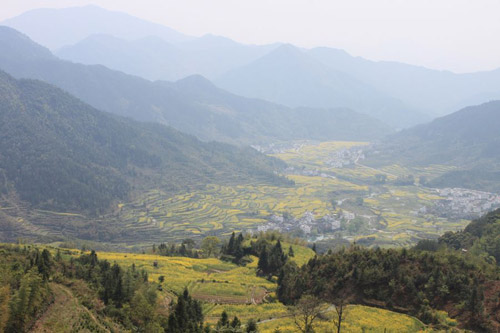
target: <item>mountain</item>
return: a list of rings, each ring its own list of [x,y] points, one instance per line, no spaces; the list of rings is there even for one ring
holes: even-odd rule
[[[379,119],[395,127],[406,127],[420,122],[428,118],[403,104],[402,102],[381,93],[371,86],[356,79],[347,74],[332,69],[308,55],[303,51],[291,45],[283,45],[270,53],[246,66],[232,70],[218,78],[215,83],[221,87],[239,95],[264,99],[292,107],[304,106],[325,108],[332,107],[347,107]]]
[[[166,42],[161,38],[152,36],[130,41],[109,35],[97,34],[88,37],[74,45],[64,47],[56,52],[58,57],[78,63],[91,65],[98,64],[130,74],[139,76],[151,80],[175,80],[194,73],[190,67],[189,63],[185,61],[185,55],[173,45]]]
[[[105,34],[124,39],[130,40],[153,36],[159,37],[168,42],[178,42],[185,41],[191,38],[163,25],[152,23],[124,13],[107,10],[93,5],[58,9],[35,9],[10,19],[4,20],[2,24],[23,32],[38,43],[54,50],[58,49],[66,45],[72,45],[94,34]]]
[[[368,157],[368,163],[372,165],[378,165],[399,163],[409,166],[425,166],[438,164],[454,166],[458,169],[449,172],[431,181],[430,185],[439,186],[463,187],[500,191],[500,133],[498,129],[500,125],[500,101],[493,101],[481,105],[468,107],[449,115],[437,119],[427,124],[420,125],[388,137],[378,146],[374,148],[372,153]]]
[[[500,69],[490,71],[462,74],[458,74],[447,71],[440,71],[402,63],[386,61],[372,61],[359,57],[353,57],[343,50],[321,47],[307,51],[309,55],[333,69],[344,72],[375,87],[381,91],[400,100],[417,109],[436,116],[442,116],[469,105],[480,104],[491,100],[500,99]]]
[[[135,191],[142,191],[153,188],[172,191],[208,183],[231,183],[264,182],[283,184],[287,182],[273,173],[285,165],[282,161],[269,158],[250,148],[238,148],[226,144],[201,142],[195,138],[159,124],[142,123],[98,111],[67,93],[44,82],[32,80],[17,80],[0,71],[0,192],[2,196],[15,197],[35,208],[96,214],[106,212],[112,202],[126,199]]]
[[[21,31],[37,42],[55,51],[60,58],[84,64],[99,64],[134,75],[153,80],[177,80],[190,75],[199,74],[217,82],[221,87],[241,95],[266,99],[291,106],[326,107],[341,106],[374,116],[400,128],[451,113],[468,105],[479,104],[500,98],[500,69],[473,73],[459,74],[390,61],[373,61],[359,57],[354,57],[342,50],[324,47],[302,50],[308,57],[281,51],[272,54],[281,44],[263,45],[245,45],[220,36],[208,35],[197,38],[184,35],[169,28],[122,13],[110,11],[94,6],[58,9],[36,9],[4,21],[3,24]],[[293,87],[288,78],[298,79]],[[262,71],[254,73],[252,69],[260,69],[259,64],[263,66]],[[261,87],[252,86],[256,81]]]
[[[183,51],[192,67],[196,71],[191,74],[198,74],[213,79],[234,68],[246,65],[279,47],[279,44],[259,45],[248,45],[239,43],[224,37],[207,34],[207,35],[176,44],[179,49]]]
[[[216,87],[209,81],[197,75],[175,83],[163,81],[152,82],[141,78],[114,71],[100,65],[90,66],[63,61],[54,56],[46,49],[35,43],[24,35],[8,27],[0,27],[0,46],[4,52],[0,53],[0,68],[18,78],[34,78],[48,82],[65,90],[98,109],[144,121],[159,122],[196,136],[204,140],[215,140],[236,143],[260,143],[281,140],[308,139],[323,140],[370,140],[379,138],[391,131],[388,126],[370,117],[345,109],[293,109],[260,100],[239,97]]]
[[[210,78],[216,77],[233,68],[241,66],[251,62],[267,53],[278,45],[272,45],[262,46],[244,45],[223,37],[208,35],[198,38],[194,38],[188,41],[171,44],[158,37],[151,36],[133,40],[127,40],[108,35],[98,34],[92,35],[73,45],[66,46],[57,51],[56,55],[63,59],[85,64],[100,64],[112,69],[119,70],[129,74],[136,75],[151,80],[177,80],[188,76],[197,74]]]

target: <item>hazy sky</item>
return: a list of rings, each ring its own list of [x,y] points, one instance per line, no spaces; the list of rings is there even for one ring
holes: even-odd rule
[[[393,60],[440,69],[446,69],[461,72],[500,68],[500,0],[265,0],[0,0],[0,20],[12,17],[30,9],[42,7],[66,7],[78,5],[93,4],[109,9],[123,11],[138,17],[166,25],[186,34],[198,36],[208,33],[225,36],[241,42],[258,44],[279,42],[287,42],[305,47],[327,46],[345,49],[352,54],[376,60]]]

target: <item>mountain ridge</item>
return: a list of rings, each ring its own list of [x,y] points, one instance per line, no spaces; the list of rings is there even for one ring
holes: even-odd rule
[[[306,139],[367,140],[379,138],[392,130],[388,126],[372,118],[344,109],[315,110],[310,108],[307,113],[264,101],[240,97],[210,85],[197,85],[195,89],[184,86],[186,81],[175,82],[159,81],[153,82],[117,71],[111,70],[101,65],[83,65],[61,60],[53,55],[25,59],[17,50],[33,49],[31,53],[36,54],[40,48],[47,55],[48,50],[33,42],[17,31],[7,27],[0,27],[0,45],[8,51],[0,54],[0,68],[19,78],[31,78],[40,79],[60,87],[98,109],[143,121],[160,122],[208,141],[212,140],[243,144],[251,144],[282,140]],[[353,118],[347,122],[343,116],[349,112]],[[309,124],[314,118],[313,127],[303,125],[305,118]],[[208,91],[201,90],[206,87]]]
[[[204,143],[195,138],[159,124],[142,123],[96,110],[62,90],[37,80],[17,80],[0,70],[0,99],[1,137],[0,150],[0,192],[6,195],[13,191],[34,207],[95,213],[105,211],[114,200],[125,200],[132,191],[156,187],[171,191],[212,182],[224,183],[254,181],[286,184],[287,182],[275,175],[275,171],[285,166],[283,162],[265,156],[250,148],[237,148],[226,144],[214,143]]]
[[[283,45],[268,54],[245,66],[231,70],[214,81],[217,85],[234,93],[248,97],[261,98],[292,107],[304,106],[325,108],[332,107],[348,107],[381,120],[395,127],[405,127],[421,122],[425,117],[397,100],[379,93],[376,89],[365,83],[351,77],[347,74],[332,69],[292,45]]]
[[[178,42],[188,40],[192,38],[165,26],[147,21],[119,11],[110,11],[94,5],[88,5],[80,7],[70,7],[57,9],[51,8],[34,9],[12,18],[5,20],[0,23],[22,31],[35,41],[53,50],[58,49],[66,45],[73,44],[94,33],[106,33],[126,39],[133,39],[153,35],[157,35],[168,41]],[[48,26],[46,22],[52,22]]]

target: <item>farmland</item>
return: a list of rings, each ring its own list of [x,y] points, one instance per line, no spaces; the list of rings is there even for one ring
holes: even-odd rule
[[[358,305],[348,306],[346,318],[342,328],[342,332],[374,332],[386,333],[407,332],[416,332],[433,331],[426,329],[424,324],[417,319],[409,316],[381,309]],[[287,317],[276,320],[265,322],[258,327],[264,333],[270,333],[275,332],[275,329],[279,328],[281,332],[293,332],[298,330],[292,318]],[[316,324],[316,328],[318,332],[335,332],[331,318],[334,315],[332,310],[326,312],[323,319],[319,319]]]
[[[269,153],[287,162],[288,166],[283,175],[295,183],[288,186],[275,186],[267,184],[246,184],[234,185],[206,184],[197,188],[174,193],[164,191],[160,188],[138,193],[129,201],[117,202],[112,213],[94,218],[66,213],[24,209],[21,204],[9,202],[0,202],[0,214],[14,215],[11,225],[22,238],[32,232],[44,235],[44,241],[61,238],[92,240],[123,249],[163,242],[175,242],[187,238],[198,240],[207,235],[228,236],[231,232],[277,230],[305,238],[312,242],[339,242],[344,244],[354,241],[367,246],[409,246],[424,238],[434,238],[447,231],[462,229],[470,219],[484,212],[483,203],[457,203],[441,195],[437,190],[425,186],[425,182],[450,171],[453,167],[438,165],[415,168],[405,168],[398,165],[392,165],[377,169],[363,165],[363,151],[368,143],[341,142],[307,143],[300,142]],[[450,206],[471,210],[480,209],[472,214],[448,213],[444,201]]]
[[[147,271],[151,282],[158,282],[159,276],[164,276],[159,302],[167,307],[170,301],[186,287],[195,298],[201,300],[206,322],[214,324],[220,317],[221,313],[225,311],[231,316],[237,316],[244,322],[253,319],[257,321],[261,332],[274,332],[276,328],[280,328],[282,332],[293,332],[297,331],[288,308],[282,304],[269,298],[252,298],[260,289],[266,294],[273,295],[276,287],[276,283],[256,276],[256,257],[249,265],[242,267],[213,258],[201,259],[196,259],[181,257],[167,257],[149,254],[98,252],[98,258],[117,263],[125,268],[134,264],[137,269],[143,269]],[[415,318],[389,311],[360,305],[351,305],[343,328],[348,332],[357,332],[364,329],[371,332],[383,332],[386,328],[388,332],[416,332],[424,330],[425,326]],[[299,264],[305,262],[314,255],[310,249],[296,245],[292,245],[296,254],[294,258]],[[318,322],[318,332],[330,332],[332,326],[331,317],[333,311],[329,308]],[[78,256],[81,251],[63,251],[64,255]],[[284,247],[291,244],[284,243]]]
[[[310,240],[340,237],[348,241],[361,241],[368,245],[405,246],[416,243],[419,239],[436,237],[444,232],[463,228],[468,221],[460,218],[449,218],[418,212],[424,207],[430,207],[443,198],[433,189],[424,186],[418,181],[436,177],[450,170],[450,167],[437,165],[410,169],[395,165],[380,169],[376,169],[362,165],[358,149],[363,149],[368,143],[344,142],[324,142],[317,144],[300,143],[273,155],[287,162],[289,166],[285,175],[296,184],[286,187],[250,184],[235,186],[225,186],[209,184],[198,190],[172,195],[156,190],[143,194],[131,202],[120,204],[116,216],[117,222],[135,235],[150,241],[169,241],[186,237],[197,238],[207,234],[226,235],[233,231],[277,229],[287,232],[298,231],[297,235],[305,237]],[[343,223],[343,227],[331,232],[326,231],[314,224],[306,230],[291,230],[270,224],[272,216],[287,216],[292,219],[291,224],[300,225],[300,219],[307,213],[311,213],[316,221],[328,215]],[[415,179],[415,184],[395,184],[398,179],[410,175]],[[347,228],[346,224],[357,217],[361,228]],[[383,183],[377,183],[381,174],[384,178]]]

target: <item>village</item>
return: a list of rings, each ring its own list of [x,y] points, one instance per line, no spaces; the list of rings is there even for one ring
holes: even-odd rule
[[[500,207],[500,195],[493,193],[473,190],[460,188],[444,188],[442,189],[436,189],[437,193],[445,199],[439,200],[430,208],[426,207],[422,207],[419,211],[420,214],[426,214],[430,213],[440,217],[443,217],[457,219],[474,219],[479,217],[485,213]]]

